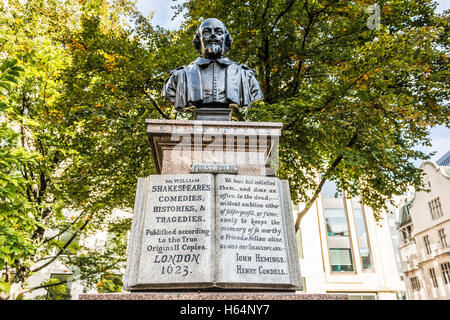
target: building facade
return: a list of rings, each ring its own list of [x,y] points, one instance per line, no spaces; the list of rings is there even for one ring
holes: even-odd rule
[[[436,161],[436,164],[439,166],[445,166],[449,167],[450,165],[450,150],[445,154],[444,154],[440,159]]]
[[[421,167],[425,174],[424,181],[429,191],[416,192],[411,201],[406,202],[400,210],[400,220],[398,226],[399,238],[401,239],[399,249],[402,262],[402,269],[406,278],[408,299],[450,299],[450,240],[448,236],[450,232],[450,166],[440,166],[427,160]]]
[[[328,181],[323,187],[321,194],[302,220],[300,230],[298,234],[299,252],[302,275],[306,293],[347,293],[351,299],[372,300],[396,300],[398,292],[402,289],[399,272],[397,268],[391,234],[386,213],[380,221],[375,221],[373,213],[371,209],[361,204],[358,199],[349,199],[336,192],[336,184]]]

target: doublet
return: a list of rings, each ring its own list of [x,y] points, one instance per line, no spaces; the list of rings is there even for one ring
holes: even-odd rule
[[[206,65],[200,65],[201,73],[201,77],[203,92],[203,99],[202,104],[219,103],[227,103],[225,91],[225,85],[226,65],[221,64],[216,61],[212,61],[212,62]]]
[[[227,58],[215,59],[198,58],[193,62],[187,66],[183,66],[171,71],[171,76],[166,80],[161,94],[174,104],[176,109],[179,110],[193,106],[198,108],[205,107],[217,107],[222,108],[234,104],[240,106],[250,106],[253,101],[262,99],[262,93],[258,82],[255,76],[255,71],[245,66],[232,61]]]

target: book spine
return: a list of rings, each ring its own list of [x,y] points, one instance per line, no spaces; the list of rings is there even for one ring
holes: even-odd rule
[[[217,193],[217,175],[212,175],[212,182],[213,186],[211,189],[212,194],[211,197],[211,259],[211,281],[214,288],[219,280],[219,268],[221,256],[220,255],[221,250],[216,247],[220,244],[219,239],[220,232],[218,232],[220,227],[219,223],[220,219],[220,214],[218,211],[218,207],[216,204],[218,203],[218,199],[216,199]]]
[[[137,190],[135,200],[131,230],[127,250],[127,260],[126,271],[124,277],[124,290],[128,290],[137,283],[139,265],[138,261],[141,254],[141,246],[137,244],[142,243],[142,238],[145,215],[145,211],[147,199],[148,191],[149,178],[138,178]]]

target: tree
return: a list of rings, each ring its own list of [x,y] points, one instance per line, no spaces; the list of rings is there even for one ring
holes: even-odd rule
[[[27,236],[34,246],[28,263],[17,263],[13,269],[14,276],[4,279],[3,286],[15,286],[9,295],[10,300],[38,288],[51,288],[59,290],[62,282],[53,280],[31,288],[25,283],[30,276],[57,261],[62,261],[68,268],[79,267],[82,280],[89,286],[95,286],[105,274],[124,266],[126,244],[121,240],[130,228],[130,219],[109,220],[113,209],[128,209],[132,206],[137,178],[154,172],[146,137],[144,121],[146,117],[172,116],[170,107],[159,103],[155,93],[161,88],[165,56],[164,47],[175,36],[161,29],[154,29],[136,10],[132,2],[118,1],[109,3],[105,1],[67,2],[34,0],[26,2],[7,2],[1,4],[0,17],[0,49],[4,55],[17,58],[24,67],[25,71],[16,89],[9,95],[11,112],[8,121],[11,127],[17,128],[20,146],[38,155],[33,163],[18,163],[20,178],[26,182],[23,193],[35,212],[34,230],[28,230]],[[92,248],[76,244],[74,240],[94,233],[100,230],[105,230],[116,236],[108,248]],[[136,25],[124,24],[124,18],[134,18]],[[170,56],[176,60],[181,54]]]
[[[225,22],[234,39],[230,58],[255,68],[265,96],[263,102],[243,113],[245,119],[255,121],[280,121],[284,123],[282,139],[280,143],[280,166],[277,176],[289,180],[293,201],[305,203],[305,208],[297,214],[296,231],[302,218],[313,204],[326,180],[333,180],[350,196],[360,195],[363,203],[373,208],[377,220],[388,199],[403,192],[410,186],[423,191],[421,170],[412,165],[415,159],[429,159],[430,155],[414,149],[418,145],[430,146],[429,127],[442,124],[449,126],[448,87],[448,12],[442,15],[435,13],[436,2],[430,1],[337,1],[333,0],[277,1],[233,1],[229,0],[215,1],[191,0],[177,6],[179,14],[185,9],[185,30],[192,32],[202,19],[214,16]],[[366,11],[371,4],[380,7],[381,23],[379,27],[369,23],[373,17]]]
[[[22,67],[17,65],[17,60],[6,59],[0,63],[0,88],[3,92],[0,96],[0,119],[2,119],[0,127],[0,162],[1,166],[0,175],[0,269],[6,271],[0,278],[0,297],[8,295],[10,289],[11,271],[22,265],[30,265],[30,258],[35,254],[36,246],[30,236],[35,229],[37,224],[35,219],[36,211],[34,206],[28,200],[25,194],[28,183],[20,173],[21,167],[32,165],[37,156],[19,146],[18,140],[19,136],[2,118],[7,119],[12,117],[12,110],[8,104],[9,93],[12,89],[13,85],[17,84],[20,72],[24,71]]]

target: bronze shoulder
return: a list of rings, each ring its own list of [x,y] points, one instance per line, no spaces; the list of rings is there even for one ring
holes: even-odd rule
[[[252,75],[255,75],[256,73],[255,69],[253,69],[243,64],[241,64],[241,67],[245,70],[249,71]]]
[[[173,69],[169,72],[173,73],[177,73],[179,71],[184,69],[185,67],[186,66],[181,66],[179,67],[178,67],[174,69]]]

